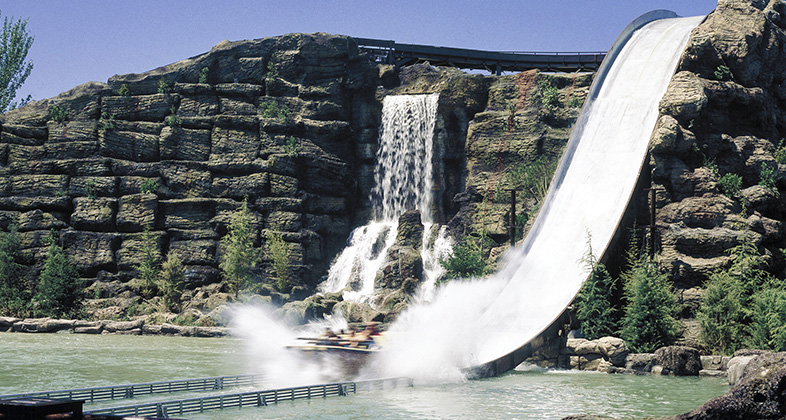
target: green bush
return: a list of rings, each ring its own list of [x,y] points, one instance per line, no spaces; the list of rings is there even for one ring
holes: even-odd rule
[[[637,352],[651,352],[663,346],[671,344],[675,338],[678,328],[678,324],[674,317],[676,311],[675,304],[676,300],[667,276],[658,272],[655,266],[642,258],[635,262],[632,268],[623,277],[625,281],[625,294],[628,302],[622,322],[621,334],[627,345]]]
[[[159,186],[156,179],[150,178],[143,180],[140,186],[140,192],[143,194],[155,194],[157,191]]]
[[[84,289],[77,272],[56,239],[56,233],[53,231],[49,239],[49,245],[43,267],[39,277],[39,281],[34,298],[36,316],[41,316],[59,318],[75,318],[79,317],[84,296]]]
[[[731,354],[744,346],[744,339],[745,305],[743,289],[737,278],[725,270],[711,275],[705,287],[697,314],[697,318],[701,327],[699,339],[706,348],[714,353]]]
[[[777,163],[782,164],[786,164],[786,144],[784,144],[785,140],[786,139],[781,139],[777,148],[774,154],[774,157]]]
[[[286,154],[290,156],[295,156],[299,154],[300,148],[300,141],[293,136],[289,136],[286,140],[283,146],[283,150]]]
[[[544,80],[538,81],[536,95],[540,98],[542,106],[547,110],[554,110],[562,106],[558,88],[554,86],[548,81]]]
[[[291,263],[292,250],[281,234],[270,232],[267,238],[267,257],[271,259],[276,278],[276,287],[281,292],[287,292],[289,287],[289,270]]]
[[[778,172],[777,165],[773,163],[763,162],[760,167],[759,178],[759,185],[774,191],[777,190],[777,184]]]
[[[160,271],[160,253],[157,241],[155,237],[152,233],[149,226],[145,226],[142,236],[142,242],[140,250],[142,254],[142,261],[135,267],[138,272],[139,277],[142,281],[142,288],[141,292],[144,297],[150,299],[158,293],[157,281]]]
[[[252,215],[248,207],[247,199],[244,200],[240,208],[232,214],[227,233],[221,240],[222,257],[219,266],[223,276],[229,287],[230,291],[234,292],[236,298],[240,291],[249,285],[253,270],[256,266],[259,258],[259,251],[253,245],[256,232],[252,223]]]
[[[101,116],[99,120],[99,128],[104,131],[110,131],[114,129],[114,123],[115,117],[112,113],[111,115],[106,112],[102,112]]]
[[[158,93],[163,94],[167,94],[171,92],[172,88],[163,78],[158,80],[158,90],[157,88]]]
[[[93,200],[96,198],[97,190],[98,187],[97,180],[93,178],[91,178],[86,181],[85,186],[85,193],[88,199]]]
[[[727,173],[721,177],[718,183],[722,193],[730,198],[736,198],[738,194],[742,187],[742,177],[739,175],[731,173]]]
[[[198,83],[201,84],[207,84],[208,82],[209,68],[207,67],[202,67],[199,74],[198,79]]]
[[[62,123],[67,120],[67,111],[58,105],[50,106],[49,113],[52,120],[58,123]]]
[[[16,225],[11,225],[8,232],[0,232],[0,314],[8,316],[16,316],[23,317],[29,315],[31,294],[25,282],[25,267],[17,262],[19,255],[20,247]]]
[[[181,261],[174,253],[169,252],[166,259],[162,265],[158,278],[158,289],[162,292],[164,304],[169,311],[177,311],[180,305],[183,292],[185,288],[185,269]]]
[[[765,349],[780,352],[786,351],[786,290],[776,287],[765,288],[755,293],[752,300],[752,304],[750,332],[750,341],[747,346],[760,349]]]
[[[130,96],[131,94],[128,84],[123,83],[117,91],[116,93],[121,96]]]
[[[165,117],[165,123],[166,125],[174,128],[175,127],[180,127],[182,123],[182,122],[181,118],[177,116],[176,109],[173,105],[170,108],[170,114]]]
[[[443,279],[449,279],[479,277],[489,274],[491,269],[487,263],[486,257],[484,252],[485,244],[487,240],[486,235],[481,234],[480,236],[467,235],[454,247],[451,255],[446,259],[440,261],[440,263],[446,271]]]
[[[716,69],[714,73],[716,79],[721,81],[728,80],[731,78],[731,72],[729,67],[725,65],[719,65]]]
[[[616,284],[603,263],[599,263],[593,252],[588,238],[588,249],[581,261],[589,272],[589,276],[583,285],[575,301],[576,315],[581,327],[582,332],[585,337],[591,340],[616,334],[617,329],[616,312],[612,303]]]

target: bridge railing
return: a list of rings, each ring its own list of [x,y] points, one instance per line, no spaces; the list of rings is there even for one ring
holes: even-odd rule
[[[180,392],[220,390],[227,388],[245,386],[253,386],[259,383],[262,377],[258,375],[235,375],[229,376],[212,377],[167,381],[96,387],[38,392],[8,395],[0,395],[0,400],[33,397],[60,399],[82,400],[88,403],[110,400],[132,398],[145,395],[160,394]]]
[[[345,396],[351,393],[356,393],[360,390],[386,389],[404,386],[413,386],[413,381],[408,378],[389,378],[364,381],[335,383],[239,393],[190,398],[186,399],[124,406],[86,411],[85,414],[98,415],[133,416],[152,416],[164,418],[175,415],[177,416],[229,408],[262,407],[284,401],[292,401],[301,399],[324,398],[336,396]]]

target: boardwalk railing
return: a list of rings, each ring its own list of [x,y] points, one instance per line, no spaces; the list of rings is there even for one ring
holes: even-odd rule
[[[245,386],[254,386],[263,378],[259,375],[235,375],[233,376],[226,376],[156,382],[121,385],[74,389],[7,395],[0,395],[0,400],[28,397],[35,397],[61,399],[82,400],[88,403],[100,401],[131,398],[146,395],[180,392],[221,390],[227,388]]]
[[[87,411],[84,414],[99,415],[132,416],[152,416],[164,418],[175,415],[177,416],[227,408],[262,407],[282,401],[292,401],[300,399],[323,398],[335,396],[343,396],[365,390],[394,388],[401,386],[413,386],[413,381],[408,378],[392,378],[353,382],[345,382],[289,388],[191,398],[179,400],[141,404]]]

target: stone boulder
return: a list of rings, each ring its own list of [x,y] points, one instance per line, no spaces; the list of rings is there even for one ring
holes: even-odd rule
[[[656,357],[656,364],[663,367],[669,374],[679,376],[697,376],[702,367],[701,363],[700,354],[698,350],[694,348],[683,346],[668,346],[657,349],[655,353]]]
[[[727,394],[713,399],[695,410],[677,417],[674,419],[683,420],[744,419],[748,420],[763,419],[779,419],[786,418],[786,401],[783,390],[786,389],[786,353],[770,353],[754,356],[744,356],[753,358],[748,362],[740,379]]]
[[[402,214],[399,219],[398,229],[395,244],[388,249],[388,262],[383,265],[375,280],[375,288],[393,290],[401,288],[408,293],[413,293],[416,286],[423,280],[423,264],[420,252],[423,235],[423,227],[420,212],[413,210]]]

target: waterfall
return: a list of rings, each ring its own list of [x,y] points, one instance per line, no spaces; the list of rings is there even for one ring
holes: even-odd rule
[[[434,224],[431,210],[433,181],[432,161],[433,139],[438,99],[438,94],[424,95],[393,95],[384,97],[378,149],[374,173],[375,185],[370,194],[374,220],[353,230],[347,246],[335,260],[328,273],[328,278],[321,288],[323,292],[343,292],[346,300],[365,301],[373,295],[375,275],[386,260],[387,252],[395,241],[399,215],[408,210],[419,209],[424,226],[424,244],[422,253],[433,261],[435,240],[430,241],[426,239]],[[426,275],[433,283],[440,267],[437,260],[436,266],[431,262]],[[444,237],[439,244],[446,242]]]

